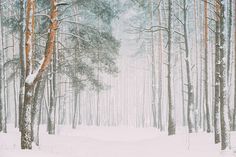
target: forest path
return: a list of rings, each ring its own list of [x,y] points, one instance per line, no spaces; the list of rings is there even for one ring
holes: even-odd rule
[[[161,133],[152,128],[142,129],[120,127],[122,128],[90,127],[79,127],[75,130],[70,129],[70,127],[59,127],[57,130],[57,135],[48,135],[44,133],[40,135],[40,147],[35,147],[33,151],[21,151],[19,146],[20,142],[19,134],[16,129],[10,128],[8,134],[0,134],[0,157],[33,157],[31,156],[38,157],[158,157],[156,156],[165,157],[216,157],[220,156],[219,150],[221,146],[213,144],[213,134],[199,133],[197,134],[185,135],[185,130],[179,131],[176,136],[172,136],[168,137],[165,133]],[[232,135],[232,146],[236,146],[236,135],[234,132]],[[41,128],[41,132],[45,132],[45,128]],[[234,156],[231,154],[227,154],[227,156]]]

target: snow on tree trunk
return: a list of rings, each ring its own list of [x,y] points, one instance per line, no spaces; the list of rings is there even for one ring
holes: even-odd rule
[[[33,99],[34,89],[34,84],[27,84],[27,82],[26,81],[25,86],[24,104],[22,108],[23,109],[22,114],[21,134],[21,148],[24,149],[32,149],[31,130],[31,107]],[[26,20],[26,48],[25,52],[26,54],[26,76],[28,76],[31,74],[32,70],[32,60],[33,44],[32,46],[34,31],[34,17],[35,5],[35,1],[33,0],[29,0],[27,1]]]
[[[227,100],[227,80],[226,75],[227,71],[226,62],[225,37],[226,33],[225,32],[226,26],[225,28],[226,22],[226,7],[225,9],[226,4],[226,0],[221,0],[220,3],[220,47],[220,91],[221,95],[220,99],[220,103],[221,128],[221,149],[224,150],[230,149],[230,129],[229,114]]]
[[[31,126],[31,107],[33,100],[34,85],[30,85],[26,84],[25,87],[25,95],[24,99],[23,114],[22,120],[21,137],[21,148],[24,149],[32,149],[32,143]]]
[[[39,114],[40,114],[39,112],[41,105],[43,97],[45,85],[46,82],[44,78],[40,80],[37,84],[35,88],[34,99],[33,106],[32,104],[31,119],[31,129],[32,133],[31,135],[32,139],[32,143],[34,141],[37,145],[38,141],[37,134],[37,125],[40,120],[39,119]]]

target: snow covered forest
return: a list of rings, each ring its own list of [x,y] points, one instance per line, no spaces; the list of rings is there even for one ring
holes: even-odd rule
[[[156,156],[171,157],[219,157],[223,156],[236,157],[236,0],[0,0],[0,157],[32,156],[39,157],[132,157],[152,157]]]

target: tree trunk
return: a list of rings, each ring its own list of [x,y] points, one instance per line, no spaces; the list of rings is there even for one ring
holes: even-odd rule
[[[37,125],[39,120],[40,122],[39,116],[40,112],[39,112],[43,98],[44,92],[46,81],[45,77],[44,79],[40,80],[37,84],[35,90],[34,98],[31,114],[31,129],[32,133],[31,138],[32,136],[32,141],[35,141],[33,142],[38,143],[37,138],[37,133],[36,135],[37,129]]]
[[[159,68],[158,73],[158,126],[161,131],[163,130],[162,113],[162,72],[163,74],[162,69],[162,63],[163,65],[162,60],[163,46],[162,39],[163,41],[163,36],[162,31],[159,31],[158,38],[159,38],[158,41],[159,39],[158,48],[159,52],[158,55],[159,53],[158,59],[159,57],[158,64],[158,70]],[[162,19],[160,6],[158,9],[158,23],[161,27],[162,23]],[[159,2],[160,4],[160,0],[158,0]]]
[[[234,69],[235,67],[234,71],[235,75],[234,73],[235,77],[234,75],[234,104],[233,119],[233,130],[236,131],[236,44],[233,46],[235,46],[234,50],[235,48],[235,54],[234,58],[235,56],[234,61],[235,66]],[[234,31],[235,35],[234,33],[235,43],[236,41],[236,26],[234,27],[235,31],[234,29],[235,33]],[[234,15],[235,13],[235,22],[236,20],[236,11],[235,11]],[[234,10],[236,10],[236,2],[235,4],[235,6]]]
[[[38,81],[40,81],[42,76],[44,72],[50,64],[53,53],[56,35],[56,31],[58,27],[58,21],[57,17],[58,13],[57,6],[57,1],[55,0],[51,0],[51,6],[50,21],[51,21],[49,26],[48,37],[45,50],[44,56],[41,62],[40,61],[40,66],[35,70],[33,71],[32,55],[33,51],[33,44],[32,46],[34,31],[34,21],[35,1],[33,0],[29,0],[27,1],[26,22],[26,43],[25,41],[26,47],[25,53],[26,55],[26,69],[25,90],[24,102],[23,111],[22,127],[21,134],[21,148],[24,149],[32,149],[31,123],[31,107],[33,102],[34,92],[35,85],[36,85]]]
[[[4,98],[2,92],[3,87],[4,89],[3,84],[3,73],[4,69],[3,56],[3,44],[2,40],[3,41],[2,37],[3,37],[2,29],[1,30],[1,50],[2,52],[0,58],[0,132],[3,131],[3,124],[4,126],[3,121],[3,102]],[[2,20],[3,15],[2,10],[2,4],[0,7],[0,12],[1,22]],[[0,4],[2,3],[1,0],[0,0]],[[2,25],[0,26],[2,27]]]
[[[194,0],[194,17],[195,36],[194,34],[195,38],[195,44],[196,42],[195,46],[196,62],[196,95],[195,100],[194,115],[195,131],[198,132],[199,128],[199,57],[198,53],[199,55],[198,43],[197,45],[198,41],[198,22],[197,15],[198,17],[197,13],[198,15],[197,8],[197,4],[196,0]]]
[[[55,124],[56,116],[55,118],[56,108],[56,54],[54,51],[53,57],[53,61],[51,67],[51,71],[50,88],[50,104],[49,109],[48,126],[48,130],[49,134],[55,134]]]
[[[205,56],[205,66],[204,70],[205,74],[205,83],[204,81],[205,85],[204,85],[205,87],[205,100],[206,114],[207,130],[208,133],[211,132],[211,126],[210,113],[209,108],[208,91],[208,1],[206,0],[204,2],[204,18],[205,16],[204,21],[204,40]]]
[[[42,95],[40,102],[41,100],[40,104],[38,118],[37,124],[37,128],[36,132],[33,133],[37,133],[36,134],[34,138],[34,140],[37,146],[39,146],[39,130],[41,121],[41,117],[42,113],[41,115],[42,109],[42,103],[43,97]],[[44,81],[44,85],[45,87],[45,83]]]
[[[24,0],[20,0],[20,26],[19,30],[20,34],[20,42],[19,46],[20,58],[20,83],[19,100],[19,112],[18,110],[19,118],[18,120],[19,130],[21,130],[22,118],[22,109],[24,101],[24,90],[25,72],[25,65],[26,67],[25,58],[25,36],[24,32],[25,28],[25,5]]]
[[[80,116],[80,90],[79,92],[78,87],[75,87],[74,94],[74,111],[72,124],[72,128],[75,129],[76,129],[77,123],[78,125],[78,118],[80,122],[81,117]]]
[[[19,127],[18,126],[18,116],[17,111],[18,113],[17,104],[17,92],[16,87],[17,89],[16,84],[16,79],[17,79],[16,75],[14,75],[13,82],[13,86],[14,100],[15,113],[14,120],[15,118],[14,124],[15,122],[15,128]],[[15,44],[14,35],[12,34],[13,51],[13,59],[15,56]],[[17,72],[17,68],[14,64],[13,69],[15,73]]]
[[[34,84],[32,85],[25,84],[25,94],[24,101],[22,122],[21,133],[21,148],[24,149],[32,149],[32,145],[31,124],[31,106],[33,102],[34,86]]]
[[[154,34],[152,30],[151,35],[151,73],[152,79],[151,77],[152,82],[151,86],[152,90],[152,98],[151,102],[152,106],[153,125],[153,127],[157,128],[157,124],[156,107],[156,91],[157,93],[156,88],[156,62],[154,44]],[[151,0],[149,0],[149,6],[150,22],[150,27],[152,27],[153,23],[153,3],[152,5],[153,1]]]
[[[185,58],[186,65],[187,79],[188,97],[188,110],[187,114],[188,126],[189,133],[192,133],[193,131],[194,126],[193,121],[194,112],[193,114],[194,107],[193,104],[194,101],[193,88],[191,81],[190,72],[190,59],[189,50],[188,39],[187,22],[187,8],[186,0],[184,0],[183,6],[184,8],[184,20],[183,24],[184,28],[184,38],[185,44],[186,60]]]
[[[0,131],[4,131],[2,132],[6,133],[6,120],[7,114],[6,104],[5,89],[5,74],[4,65],[5,59],[4,42],[4,35],[3,22],[3,18],[4,14],[3,13],[3,8],[1,4],[0,8],[0,12],[1,20],[0,18],[1,30],[1,47],[0,66],[0,98]],[[0,5],[2,2],[2,0],[0,0]]]
[[[218,3],[214,4],[216,5],[216,25],[215,42],[215,100],[214,117],[214,129],[215,139],[215,143],[219,143],[220,141],[220,63],[219,65],[220,61],[220,38],[219,34],[220,30],[220,23],[219,14],[220,12]]]
[[[227,37],[228,37],[227,41],[228,39],[227,46],[227,75],[228,85],[230,84],[229,80],[230,76],[229,77],[230,73],[230,66],[231,62],[230,64],[231,50],[231,41],[232,25],[232,0],[229,0],[228,5],[229,9],[228,7],[229,10],[228,15],[228,29],[227,27],[228,32]]]
[[[171,64],[172,46],[172,34],[173,30],[172,26],[172,0],[168,0],[168,32],[168,77],[167,75],[168,83],[168,98],[169,108],[168,129],[168,135],[174,135],[175,133],[175,127],[176,127],[174,115],[174,107],[172,102],[172,98],[171,81]]]
[[[229,114],[227,100],[227,76],[226,77],[227,71],[226,61],[225,40],[225,32],[226,26],[225,28],[226,23],[225,20],[226,10],[225,6],[226,2],[226,0],[221,0],[220,3],[220,46],[220,89],[221,96],[220,99],[220,107],[221,125],[221,141],[222,139],[221,145],[221,149],[224,150],[230,149],[230,133]]]
[[[186,115],[185,104],[184,89],[184,82],[183,67],[183,54],[182,51],[180,55],[181,55],[180,59],[181,69],[180,73],[181,71],[181,91],[182,95],[181,93],[182,99],[182,114],[183,122],[183,126],[186,126]]]
[[[22,115],[21,134],[21,148],[24,149],[32,149],[31,122],[31,106],[33,102],[34,88],[35,84],[31,84],[25,83],[24,104],[22,108],[23,110]],[[33,44],[32,46],[34,31],[34,19],[35,5],[35,1],[33,0],[28,0],[27,3],[26,22],[26,43],[25,41],[26,47],[26,51],[25,49],[26,57],[26,76],[29,76],[32,72],[32,63],[31,59],[33,51]]]

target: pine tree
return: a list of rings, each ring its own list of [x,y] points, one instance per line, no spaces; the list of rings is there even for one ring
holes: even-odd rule
[[[50,1],[51,5],[51,9],[50,18],[51,22],[49,26],[48,38],[47,40],[44,57],[40,63],[39,67],[37,69],[33,70],[32,56],[33,56],[33,43],[34,27],[35,19],[34,21],[35,5],[35,1],[33,0],[28,0],[27,2],[26,19],[26,52],[25,50],[26,56],[26,73],[25,88],[25,92],[22,121],[21,140],[21,148],[24,149],[32,149],[32,137],[31,132],[32,134],[31,125],[31,107],[33,102],[34,94],[34,90],[35,86],[38,82],[41,79],[42,75],[47,68],[51,61],[51,60],[53,53],[56,35],[56,31],[58,27],[58,21],[57,17],[58,13],[57,6],[57,2],[56,0],[52,0]]]
[[[225,32],[226,26],[225,28],[226,22],[226,12],[226,8],[225,3],[226,5],[226,0],[221,0],[220,3],[220,47],[220,107],[221,127],[221,149],[224,150],[230,149],[230,133],[229,114],[229,110],[226,98],[227,98],[227,78],[226,74],[227,70],[226,64],[225,37],[226,36]]]
[[[171,64],[172,46],[172,35],[173,31],[172,14],[173,14],[172,11],[173,11],[172,8],[173,7],[172,0],[168,0],[168,77],[167,75],[168,83],[168,95],[169,111],[168,128],[168,135],[174,135],[175,133],[175,127],[176,127],[174,115],[174,106],[172,101],[172,97],[171,82],[172,75],[171,74]]]
[[[216,27],[215,32],[215,96],[214,113],[214,127],[215,139],[215,143],[219,143],[220,141],[220,63],[220,38],[219,34],[220,30],[220,17],[219,19],[220,11],[219,5],[216,1],[215,6],[216,18],[216,24],[215,22]]]

